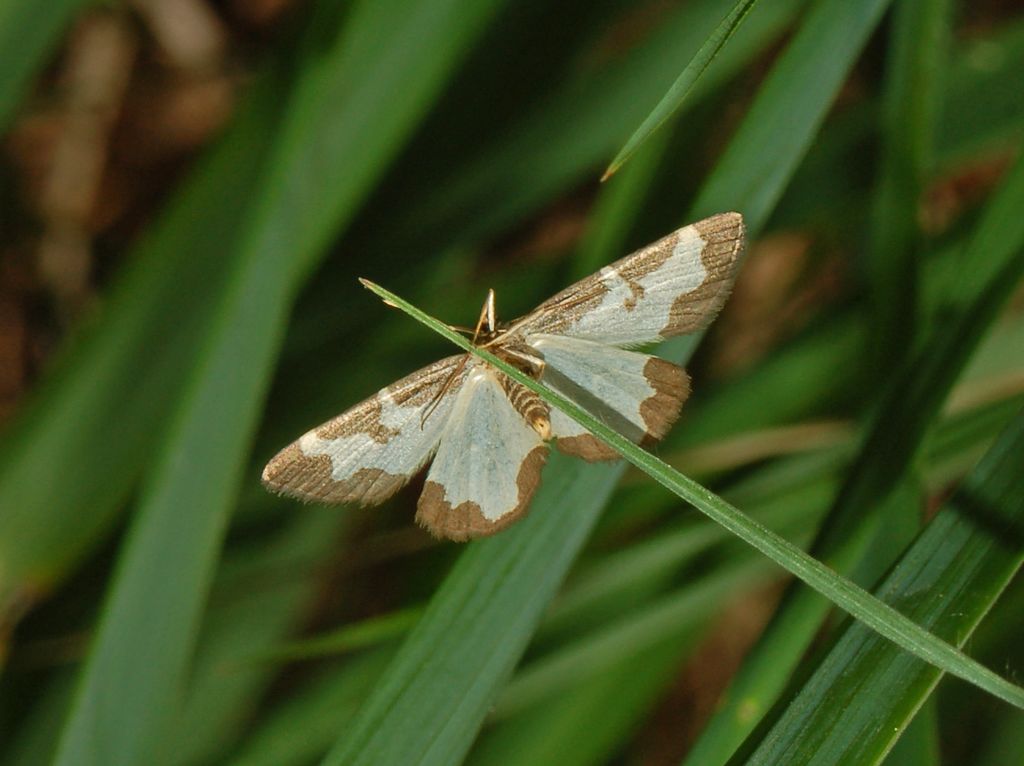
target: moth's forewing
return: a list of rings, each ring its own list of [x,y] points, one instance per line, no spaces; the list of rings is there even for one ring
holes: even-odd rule
[[[565,289],[510,326],[509,341],[524,343],[545,356],[543,381],[628,438],[638,442],[661,439],[678,416],[681,407],[689,393],[689,379],[681,368],[656,358],[621,349],[703,329],[715,316],[731,290],[744,242],[743,219],[738,213],[723,213],[682,228]],[[565,415],[552,411],[551,424],[561,450],[591,460],[613,459],[617,454]]]
[[[417,371],[386,388],[337,417],[308,432],[275,456],[264,469],[263,482],[271,490],[310,502],[377,504],[391,496],[422,468],[436,448],[465,375],[466,355],[458,355],[443,359]]]
[[[559,293],[513,324],[509,333],[525,339],[537,334],[562,335],[587,339],[615,346],[630,346],[695,332],[709,324],[724,303],[732,287],[744,241],[743,217],[737,213],[723,213],[684,227],[656,242],[602,269]]]

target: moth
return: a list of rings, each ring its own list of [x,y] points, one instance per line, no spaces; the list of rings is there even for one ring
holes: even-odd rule
[[[446,357],[400,380],[302,436],[271,459],[263,473],[263,482],[270,490],[311,502],[379,504],[398,492],[433,457],[417,507],[416,521],[436,536],[461,541],[498,532],[523,517],[538,486],[550,440],[561,451],[593,462],[614,459],[618,454],[557,409],[550,409],[536,394],[470,353]],[[473,342],[550,387],[636,443],[660,441],[677,418],[691,386],[683,368],[632,347],[701,330],[717,315],[731,289],[744,243],[744,226],[740,213],[721,213],[684,227],[563,290],[520,319],[506,323],[496,320],[494,291],[490,290],[473,333]]]

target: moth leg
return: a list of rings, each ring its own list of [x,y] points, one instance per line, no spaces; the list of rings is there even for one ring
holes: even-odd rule
[[[440,389],[434,396],[424,410],[420,420],[420,426],[422,430],[427,420],[437,407],[442,400],[444,396],[464,369],[469,359],[468,354],[461,359],[455,370],[448,376]]]

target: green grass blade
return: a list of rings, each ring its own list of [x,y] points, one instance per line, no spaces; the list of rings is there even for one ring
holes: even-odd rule
[[[599,675],[529,711],[486,732],[467,760],[469,766],[506,766],[510,764],[528,764],[532,766],[600,766],[615,762],[617,753],[662,691],[671,683],[681,655],[696,639],[696,631],[679,630],[660,645]]]
[[[0,81],[0,130],[6,127],[15,110],[21,102],[33,76],[45,65],[47,58],[60,41],[60,36],[71,23],[78,12],[92,3],[88,0],[56,0],[42,4],[29,0],[7,0],[0,5],[0,72],[4,73]]]
[[[323,755],[339,727],[345,727],[354,719],[362,702],[371,692],[394,654],[393,647],[381,648],[361,654],[339,667],[322,674],[301,689],[301,693],[281,703],[241,745],[236,753],[217,762],[237,766],[307,766]]]
[[[626,142],[604,172],[601,180],[606,181],[621,168],[624,163],[630,159],[643,142],[658,130],[681,106],[695,84],[726,43],[738,29],[757,0],[737,0],[733,7],[703,44],[656,106]]]
[[[323,762],[330,765],[455,764],[465,755],[501,683],[507,679],[531,637],[539,619],[578,552],[621,473],[620,467],[588,465],[565,471],[576,461],[552,454],[544,481],[533,501],[531,515],[501,536],[471,543],[432,600],[427,611],[355,720]],[[584,480],[595,497],[579,499],[579,483]]]
[[[191,766],[198,763],[218,763],[248,729],[264,695],[275,679],[279,667],[263,663],[249,663],[244,658],[263,653],[293,633],[308,616],[308,605],[321,587],[321,569],[314,563],[329,557],[349,540],[348,517],[339,518],[334,509],[311,508],[289,519],[276,535],[226,549],[219,566],[203,617],[196,650],[191,660],[187,687],[164,748],[169,755],[162,766]]]
[[[520,714],[547,698],[564,693],[583,680],[587,680],[621,661],[631,659],[660,644],[666,638],[685,630],[696,629],[703,625],[722,601],[738,591],[772,581],[767,564],[762,560],[751,562],[748,555],[745,560],[732,562],[716,573],[656,600],[612,623],[590,632],[579,640],[570,642],[524,667],[507,686],[495,707],[493,718],[500,719]]]
[[[1024,412],[1015,419],[953,497],[925,529],[876,591],[878,596],[936,634],[962,647],[1024,561]],[[932,691],[941,676],[939,671],[894,648],[858,624],[850,626],[746,762],[799,764],[827,762],[874,763],[881,759]]]
[[[934,135],[937,130],[943,66],[948,54],[948,29],[952,15],[948,0],[913,0],[896,4],[883,99],[883,129],[880,167],[869,230],[868,262],[872,295],[872,343],[875,374],[883,374],[892,358],[904,358],[911,350],[921,316],[918,275],[922,246],[918,225],[918,210],[928,176],[934,165]]]
[[[363,4],[347,15],[341,36],[315,15],[308,64],[288,105],[288,118],[274,151],[226,290],[221,294],[172,426],[149,479],[123,550],[69,719],[62,733],[58,764],[151,764],[173,718],[181,678],[194,648],[199,620],[276,353],[296,291],[320,257],[327,241],[347,219],[441,88],[456,61],[496,7],[490,0],[469,6],[447,0]],[[403,92],[403,99],[379,99],[381,89]]]
[[[891,0],[866,0],[859,2],[844,0],[823,0],[816,3],[762,88],[732,142],[698,197],[691,211],[691,219],[697,219],[726,209],[737,209],[744,214],[748,229],[755,232],[761,229],[824,119],[828,109],[854,61]],[[794,88],[792,83],[803,83],[803,89]]]
[[[972,683],[1015,706],[1024,709],[1024,689],[1011,683],[964,655],[951,645],[924,630],[906,617],[762,525],[697,483],[680,474],[655,456],[641,449],[561,396],[451,330],[447,326],[381,287],[364,281],[367,287],[389,304],[397,307],[464,350],[474,354],[539,395],[550,405],[564,412],[617,451],[621,455],[683,500],[689,503],[875,631],[926,662]]]
[[[974,305],[939,329],[888,389],[868,438],[812,551],[841,573],[854,569],[873,537],[881,499],[894,488],[915,455],[930,424],[970,356],[1024,270],[1024,219],[1014,213],[1024,202],[1024,161],[1018,161],[989,207],[966,252],[975,268],[963,275],[959,285]],[[803,590],[790,594],[732,682],[719,711],[689,755],[692,763],[720,763],[725,761],[769,707],[818,630],[829,606],[813,593]],[[883,572],[861,573],[869,581]]]
[[[227,278],[246,205],[223,205],[223,199],[245,199],[257,182],[264,156],[276,132],[282,83],[272,72],[256,81],[251,96],[220,143],[205,158],[128,260],[97,321],[82,328],[0,440],[0,615],[29,603],[46,591],[95,543],[120,511],[165,428],[169,411],[194,363],[216,296]]]

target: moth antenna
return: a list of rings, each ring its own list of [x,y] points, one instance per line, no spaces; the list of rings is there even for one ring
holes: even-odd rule
[[[479,318],[473,333],[472,343],[476,345],[482,329],[486,326],[489,332],[494,332],[496,322],[495,315],[495,294],[493,289],[489,289],[488,294],[482,307]]]

